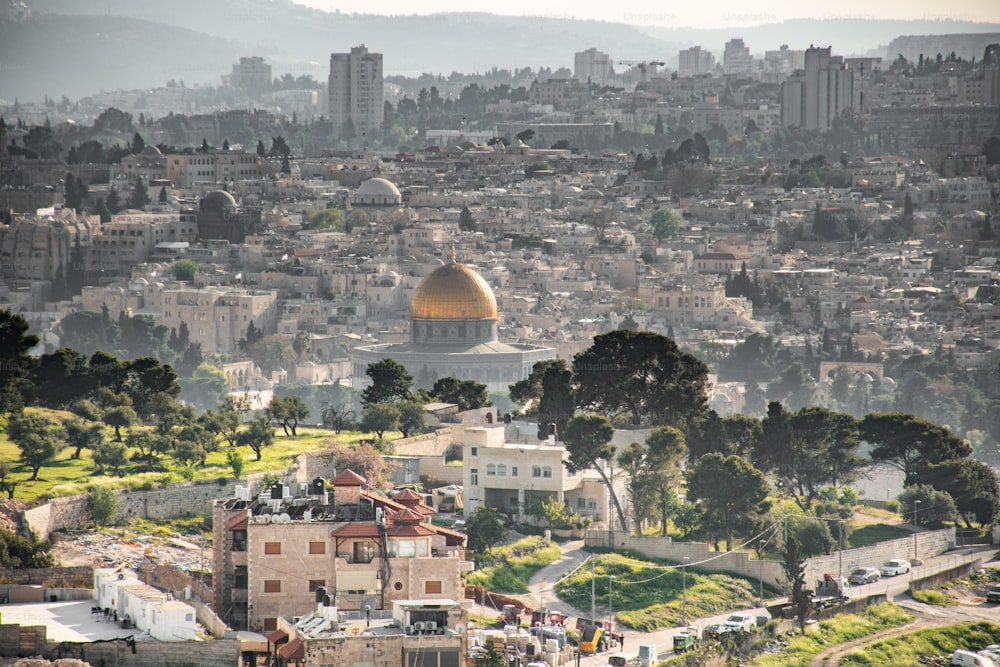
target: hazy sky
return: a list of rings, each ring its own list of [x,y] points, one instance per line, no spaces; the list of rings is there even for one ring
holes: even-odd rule
[[[932,2],[928,0],[884,0],[878,3],[867,0],[848,0],[808,3],[801,0],[770,0],[758,3],[745,0],[715,0],[711,2],[672,2],[645,0],[618,3],[571,0],[507,0],[501,4],[479,3],[472,4],[458,0],[382,0],[376,4],[366,0],[292,0],[297,3],[327,11],[339,10],[348,13],[387,14],[425,14],[441,12],[478,11],[509,15],[602,20],[633,24],[649,24],[661,26],[689,26],[703,28],[724,28],[770,23],[792,18],[942,20],[1000,22],[1000,3],[996,0],[952,0],[948,2]]]

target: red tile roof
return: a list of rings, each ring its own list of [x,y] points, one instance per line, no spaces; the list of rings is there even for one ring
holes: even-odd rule
[[[415,524],[423,521],[423,516],[419,513],[410,508],[405,508],[391,515],[391,521],[396,524]]]
[[[278,649],[278,654],[286,660],[302,660],[305,656],[304,641],[297,637]]]
[[[420,494],[410,489],[404,489],[393,494],[393,499],[399,502],[410,501],[422,502],[423,498]]]
[[[227,530],[235,531],[242,530],[247,530],[248,525],[248,521],[250,514],[250,510],[246,509],[231,517],[227,522]]]
[[[267,635],[268,642],[276,644],[280,641],[288,638],[288,634],[282,630],[276,630]]]
[[[345,469],[331,480],[331,483],[335,486],[361,486],[367,484],[367,480],[350,469]]]
[[[386,534],[390,537],[423,537],[433,535],[436,533],[428,527],[423,525],[404,524],[389,527]]]
[[[377,525],[373,523],[347,523],[331,532],[331,536],[342,538],[350,538],[354,537],[367,538],[379,537],[379,530]]]

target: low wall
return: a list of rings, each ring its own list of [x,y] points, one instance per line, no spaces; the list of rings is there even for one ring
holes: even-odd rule
[[[93,566],[76,566],[70,567],[36,568],[15,570],[7,569],[0,569],[0,583],[9,584],[32,585],[40,585],[53,588],[67,587],[76,588],[91,588],[93,584]]]
[[[197,621],[215,638],[221,639],[229,629],[227,625],[217,616],[213,610],[200,601],[192,599],[186,602],[195,608]]]
[[[697,570],[734,573],[756,581],[763,574],[763,582],[774,589],[783,590],[786,584],[786,577],[781,563],[776,561],[751,559],[749,553],[741,551],[723,552],[712,551],[709,544],[700,542],[674,542],[670,538],[658,537],[638,537],[615,530],[613,546],[610,540],[611,536],[608,531],[598,530],[589,530],[586,537],[586,547],[625,548],[635,550],[650,558],[667,560],[682,564],[687,557]]]
[[[45,626],[22,626],[14,624],[0,624],[0,657],[41,656],[49,660],[64,658],[75,658],[93,665],[103,665],[107,667],[176,667],[180,665],[196,665],[200,667],[235,667],[239,666],[241,643],[237,640],[185,641],[179,642],[140,641],[136,642],[125,639],[95,642],[52,642],[47,640]]]
[[[211,516],[213,501],[234,497],[236,480],[229,480],[223,485],[217,481],[180,483],[161,489],[116,491],[120,503],[112,520],[115,525],[135,518],[156,519],[167,519],[182,516]],[[69,528],[80,528],[92,525],[88,504],[88,494],[53,499],[46,504],[21,512],[21,528],[27,528],[40,538],[47,538],[53,531]]]
[[[913,579],[910,583],[910,591],[916,591],[934,588],[940,585],[954,580],[963,578],[981,569],[983,564],[983,559],[976,559],[976,560],[959,564],[919,578]]]
[[[821,580],[826,573],[839,573],[841,561],[845,577],[856,567],[878,567],[887,560],[896,559],[914,560],[914,540],[911,536],[886,541],[855,549],[846,549],[841,553],[836,551],[828,555],[814,557],[807,560],[805,573],[807,585],[813,586],[815,581]],[[918,558],[927,559],[941,554],[955,546],[955,535],[953,527],[941,530],[921,532],[917,534]]]

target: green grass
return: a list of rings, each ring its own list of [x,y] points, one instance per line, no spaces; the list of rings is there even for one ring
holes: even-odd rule
[[[914,665],[927,664],[926,659],[931,656],[949,656],[956,649],[977,651],[990,644],[1000,643],[1000,625],[982,621],[972,621],[942,628],[926,629],[884,640],[847,655],[841,661],[840,665],[857,665],[877,667],[910,667]]]
[[[941,606],[951,606],[957,603],[946,597],[940,590],[921,590],[912,592],[912,596],[916,601],[927,604]]]
[[[552,542],[543,547],[543,538],[536,536],[530,536],[512,544],[494,548],[492,552],[494,556],[507,556],[507,562],[477,570],[469,574],[466,579],[467,584],[483,586],[489,590],[506,593],[521,594],[528,592],[528,581],[534,573],[560,558],[561,554],[558,546]],[[516,547],[522,548],[540,546],[542,547],[526,556],[510,556],[511,551]]]
[[[808,667],[813,657],[832,646],[877,633],[882,630],[902,626],[912,621],[914,617],[900,608],[890,603],[882,603],[868,608],[868,614],[847,614],[819,622],[817,629],[790,639],[788,648],[780,654],[758,656],[750,663],[751,667]],[[919,662],[899,663],[911,667]],[[876,662],[864,664],[884,664]]]
[[[680,569],[663,569],[656,563],[620,554],[607,553],[596,556],[594,568],[596,604],[598,610],[607,610],[609,602],[609,575],[613,575],[613,607],[616,620],[627,627],[646,632],[681,624],[685,597],[688,619],[715,615],[734,609],[752,606],[757,594],[757,582],[722,573],[708,573],[688,568],[685,576]],[[586,566],[572,576],[559,582],[555,589],[560,598],[580,609],[590,609],[591,575],[590,567]]]
[[[8,461],[13,472],[9,479],[17,482],[15,498],[30,501],[87,493],[89,485],[99,485],[114,489],[146,489],[159,487],[186,480],[203,481],[221,478],[232,479],[232,471],[226,460],[227,445],[221,442],[220,449],[207,457],[205,465],[186,470],[169,455],[162,456],[158,463],[163,470],[155,472],[129,472],[138,466],[132,463],[122,467],[125,477],[120,479],[111,474],[95,475],[90,450],[84,450],[80,459],[71,459],[72,449],[68,447],[63,449],[52,462],[42,467],[37,481],[28,481],[32,470],[19,462],[20,449],[6,438],[6,423],[0,438],[0,461]],[[240,448],[246,462],[243,473],[283,471],[294,461],[295,457],[306,451],[318,451],[336,445],[353,444],[368,436],[358,433],[341,433],[336,435],[330,431],[299,427],[297,437],[285,437],[279,428],[276,432],[274,445],[263,449],[261,462],[256,460],[256,455],[248,448]],[[66,412],[29,408],[30,411],[42,413],[60,421],[72,416]],[[113,437],[113,430],[107,429],[107,437]],[[129,450],[130,457],[136,450]]]
[[[885,524],[870,523],[856,528],[852,531],[848,540],[850,548],[856,548],[866,546],[880,542],[906,537],[912,535],[911,531],[897,526]]]

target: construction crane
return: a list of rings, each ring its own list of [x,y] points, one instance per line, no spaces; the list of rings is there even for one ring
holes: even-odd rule
[[[665,66],[665,62],[652,60],[648,61],[641,61],[623,60],[617,62],[619,64],[637,68],[640,73],[640,83],[647,81],[647,67]]]

